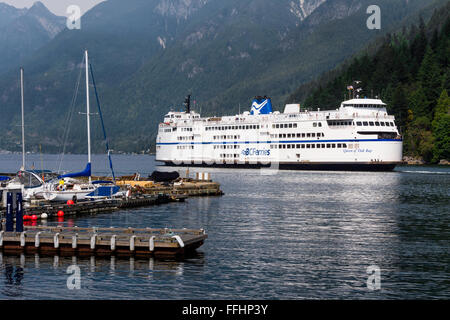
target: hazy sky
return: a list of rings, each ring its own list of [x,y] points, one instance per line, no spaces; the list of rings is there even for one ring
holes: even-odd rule
[[[97,4],[106,0],[40,0],[49,10],[56,14],[60,16],[67,16],[66,11],[69,5],[77,5],[81,8],[82,14],[83,14]],[[0,0],[0,2],[7,3],[15,7],[20,8],[29,7],[33,5],[36,0]]]

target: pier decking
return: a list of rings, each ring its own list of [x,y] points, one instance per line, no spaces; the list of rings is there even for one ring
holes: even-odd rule
[[[203,229],[153,229],[147,228],[143,229],[123,228],[99,228],[59,227],[25,226],[23,232],[12,232],[0,231],[0,249],[7,253],[34,253],[56,255],[84,255],[109,256],[113,255],[122,256],[134,256],[141,257],[154,256],[158,257],[182,255],[196,249],[202,245],[207,236]]]

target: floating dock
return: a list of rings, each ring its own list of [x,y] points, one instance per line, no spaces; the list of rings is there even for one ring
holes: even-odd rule
[[[207,236],[203,229],[155,229],[147,228],[143,229],[125,228],[99,228],[59,227],[25,226],[22,232],[0,231],[0,250],[6,253],[36,253],[44,255],[52,255],[71,256],[75,255],[86,256],[127,256],[146,257],[150,256],[159,257],[184,255],[195,250],[203,244]]]
[[[23,216],[25,225],[30,225],[34,222],[45,219],[60,218],[85,214],[107,213],[123,209],[134,208],[155,205],[173,202],[182,202],[188,197],[184,195],[177,195],[179,196],[165,194],[151,195],[144,195],[146,194],[128,197],[109,199],[79,201],[73,204],[69,204],[62,202],[50,202],[44,201],[36,202],[28,206],[23,206]],[[0,217],[5,215],[5,209],[0,210]]]

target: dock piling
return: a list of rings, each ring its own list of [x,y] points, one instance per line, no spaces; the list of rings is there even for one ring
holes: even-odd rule
[[[54,235],[53,244],[54,242],[54,247],[55,249],[59,248],[59,233],[57,233]]]
[[[8,191],[7,196],[6,217],[6,231],[8,232],[12,232],[13,230],[13,204],[12,193]]]
[[[72,249],[76,249],[77,248],[77,244],[78,234],[76,234],[72,236]]]
[[[35,238],[35,247],[38,248],[39,248],[40,244],[40,236],[42,232],[37,232]]]
[[[21,247],[25,247],[26,243],[25,236],[25,232],[22,231],[20,234],[20,245]]]
[[[23,232],[23,211],[22,202],[23,204],[22,197],[22,193],[17,193],[16,196],[16,216],[15,214],[16,222],[16,232]]]

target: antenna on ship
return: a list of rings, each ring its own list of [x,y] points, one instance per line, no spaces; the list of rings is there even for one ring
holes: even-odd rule
[[[184,104],[186,108],[186,113],[190,113],[191,112],[190,107],[190,100],[191,96],[189,93],[186,97]]]

